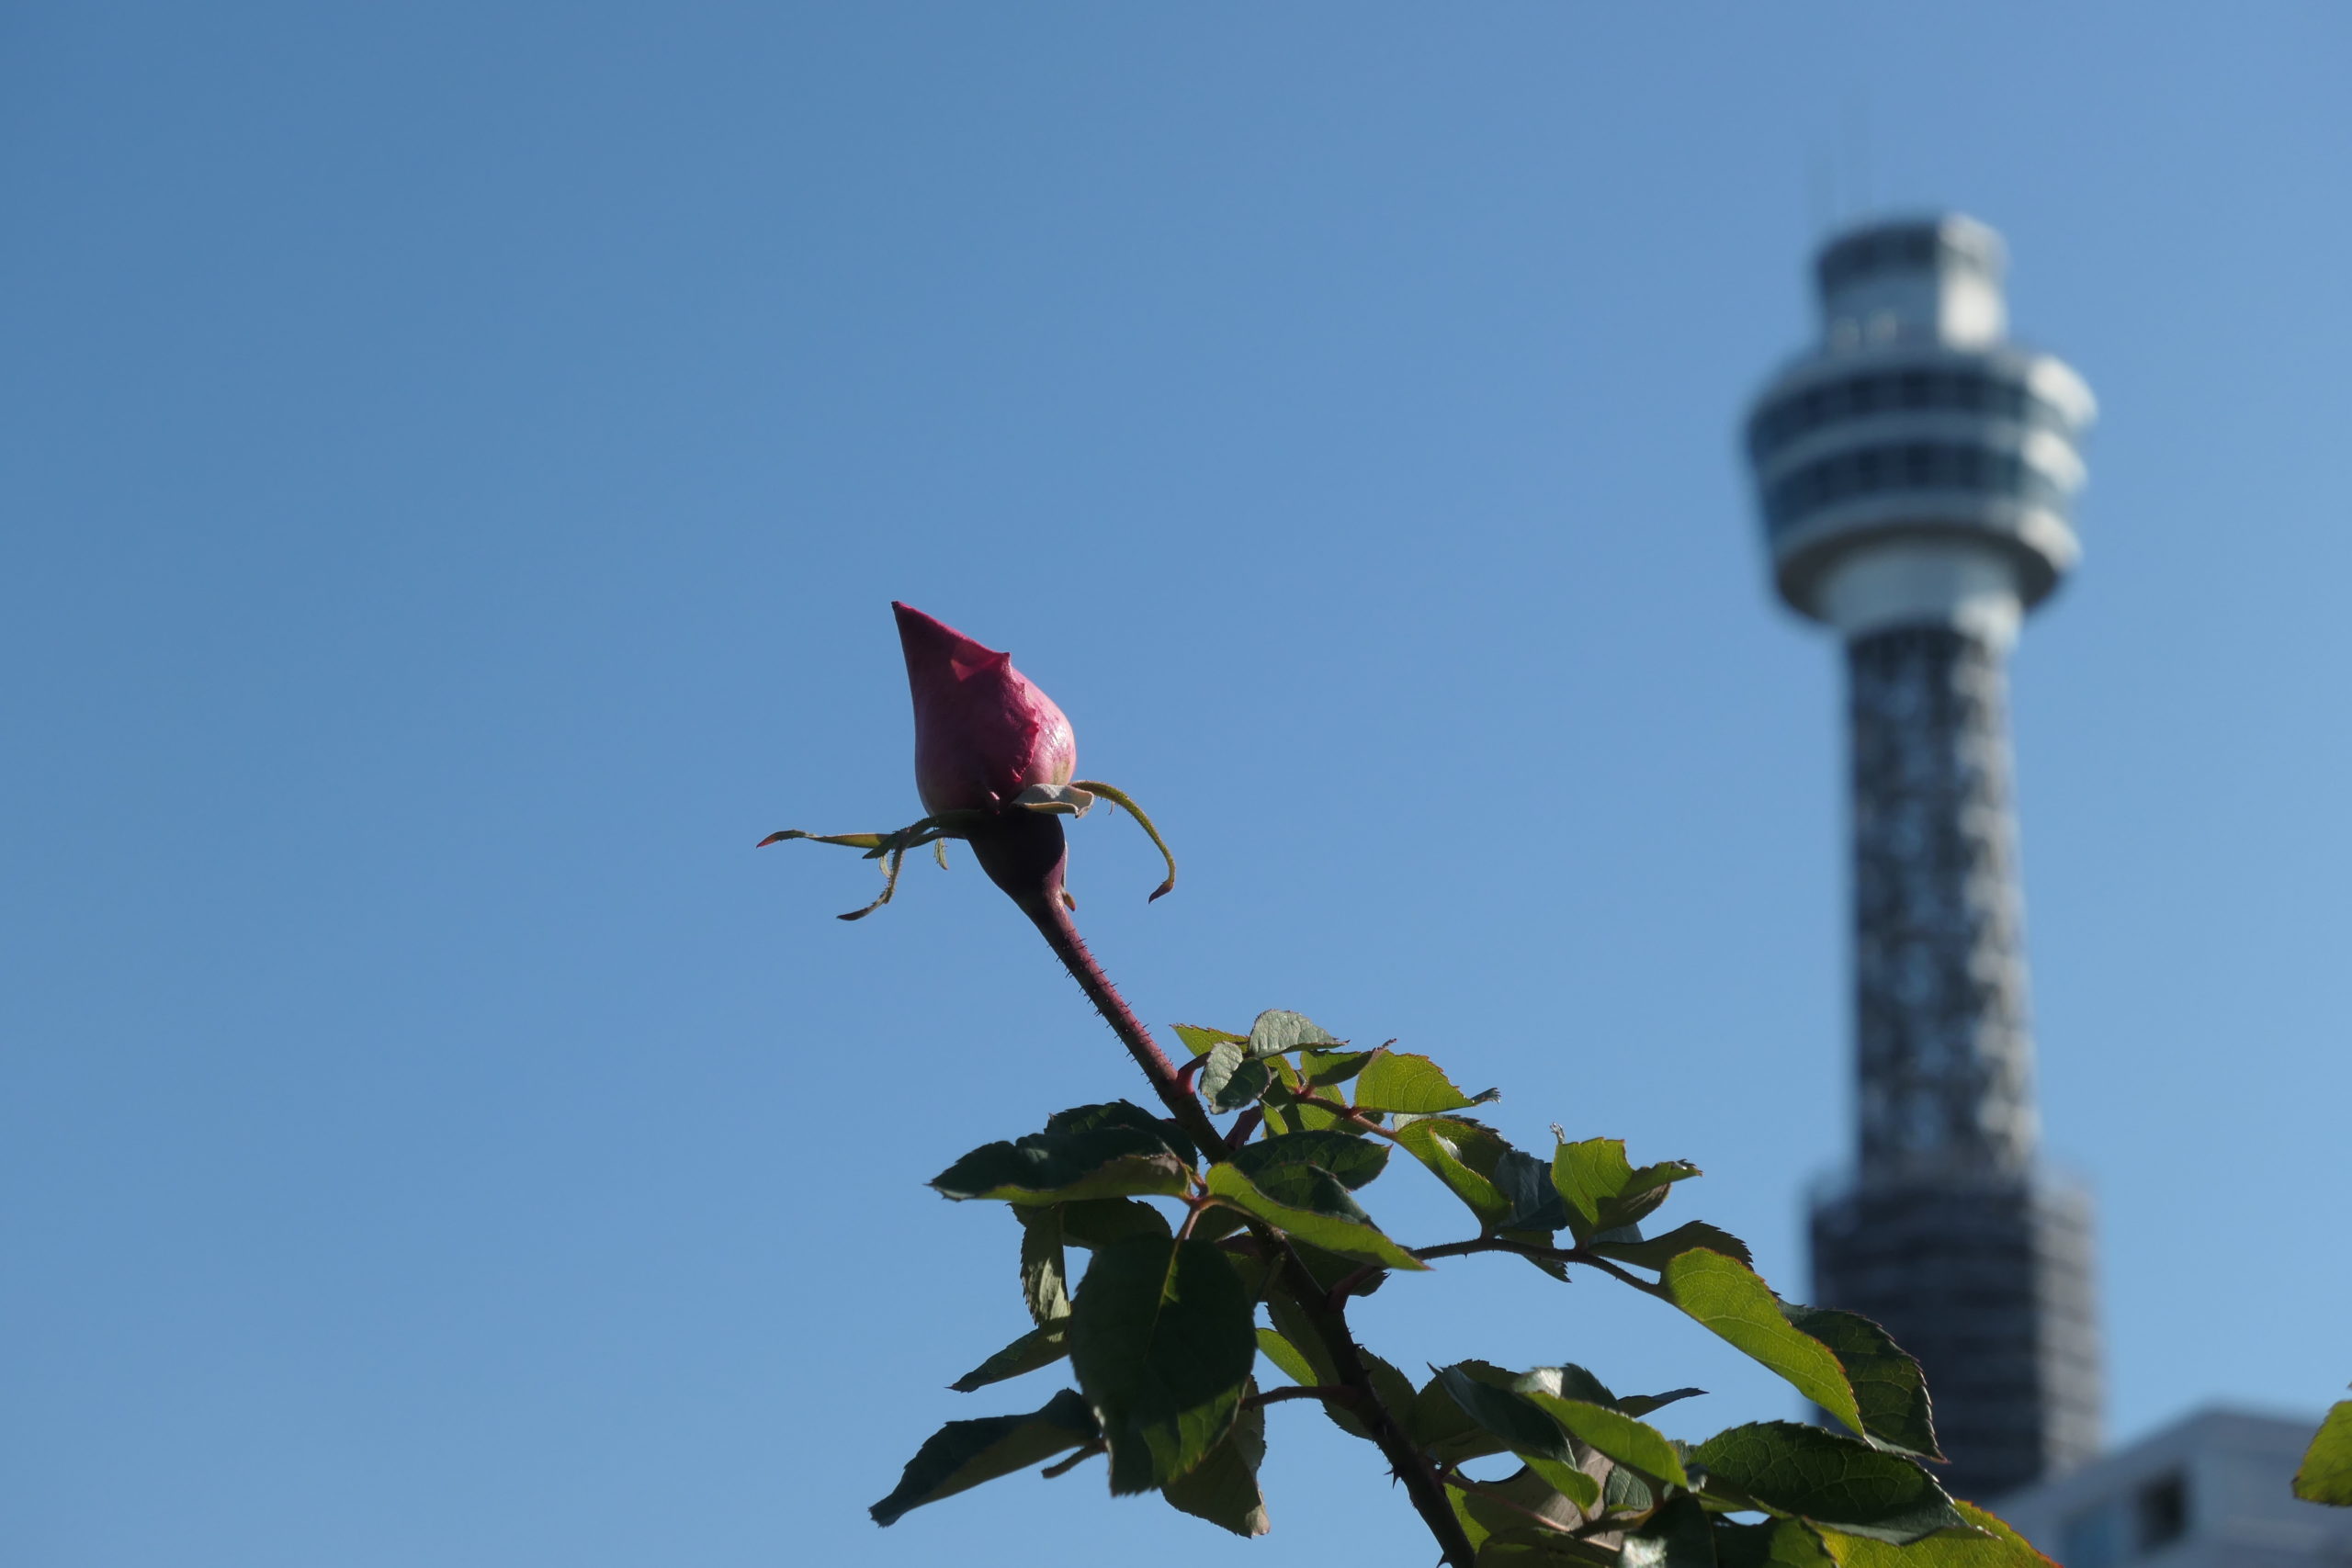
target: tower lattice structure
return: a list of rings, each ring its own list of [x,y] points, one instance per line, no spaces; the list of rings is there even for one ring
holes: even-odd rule
[[[1811,1215],[1815,1302],[1871,1316],[1923,1362],[1955,1494],[1988,1499],[2088,1460],[2099,1447],[2101,1389],[2088,1199],[2041,1166],[2006,687],[2006,658],[2026,613],[2049,596],[2080,554],[2069,513],[2085,474],[2078,446],[2096,409],[2083,380],[2059,360],[2007,340],[2002,242],[1980,222],[1952,216],[1871,223],[1832,239],[1816,258],[1823,335],[1758,394],[1746,432],[1777,589],[1790,605],[1846,640],[1850,761],[1858,1145],[1854,1167],[1817,1196]]]

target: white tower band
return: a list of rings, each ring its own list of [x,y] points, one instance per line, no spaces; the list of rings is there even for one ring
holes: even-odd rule
[[[2047,598],[2080,553],[2068,513],[2085,474],[2077,446],[2095,412],[2088,388],[2065,364],[2007,341],[2000,238],[1973,220],[1948,217],[1871,223],[1833,239],[1817,256],[1823,336],[1758,396],[1746,428],[1778,591],[1793,608],[1843,634],[1849,672],[1859,1154],[1854,1171],[1814,1204],[1814,1301],[1875,1318],[1925,1366],[1955,1495],[1988,1499],[2090,1459],[2100,1443],[2100,1383],[2088,1201],[2040,1168],[2004,662],[2026,612]]]

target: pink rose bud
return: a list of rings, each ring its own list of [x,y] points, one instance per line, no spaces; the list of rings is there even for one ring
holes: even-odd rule
[[[1035,786],[1066,786],[1075,772],[1075,740],[1069,722],[1056,704],[1012,665],[1010,654],[990,649],[916,609],[893,601],[912,695],[916,741],[915,777],[925,809],[931,813],[1001,809]]]

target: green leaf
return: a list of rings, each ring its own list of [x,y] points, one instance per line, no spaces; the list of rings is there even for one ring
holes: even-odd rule
[[[1510,1146],[1489,1128],[1466,1119],[1431,1117],[1408,1122],[1396,1131],[1398,1143],[1442,1181],[1472,1212],[1484,1229],[1491,1229],[1510,1214],[1514,1206],[1490,1179],[1497,1160]]]
[[[1212,1046],[1199,1082],[1212,1111],[1221,1113],[1243,1109],[1261,1099],[1273,1080],[1272,1071],[1264,1062],[1247,1056],[1244,1046],[1229,1042],[1221,1042]]]
[[[1498,1097],[1492,1089],[1474,1098],[1464,1094],[1428,1056],[1394,1053],[1384,1048],[1374,1052],[1356,1080],[1355,1104],[1359,1111],[1429,1114],[1467,1108]]]
[[[1193,1056],[1202,1055],[1219,1043],[1247,1043],[1247,1035],[1200,1026],[1179,1023],[1172,1025],[1173,1031]]]
[[[1679,1496],[1657,1510],[1638,1529],[1626,1535],[1620,1559],[1621,1568],[1716,1568],[1717,1562],[1712,1520],[1696,1497]]]
[[[1062,1244],[1062,1211],[1059,1205],[1016,1205],[1013,1211],[1023,1228],[1020,1259],[1023,1295],[1034,1323],[1041,1327],[1069,1314],[1066,1258]]]
[[[1736,1525],[1718,1519],[1715,1526],[1715,1551],[1718,1568],[1836,1568],[1819,1539],[1807,1526],[1794,1520],[1771,1519],[1760,1524]]]
[[[1436,1379],[1469,1418],[1532,1467],[1536,1467],[1546,1483],[1585,1509],[1599,1504],[1600,1484],[1579,1468],[1579,1458],[1559,1424],[1529,1396],[1485,1380],[1494,1372],[1482,1363],[1458,1363],[1439,1371]]]
[[[893,1492],[868,1510],[877,1524],[888,1527],[913,1508],[1042,1461],[1056,1454],[1094,1440],[1100,1432],[1085,1400],[1074,1391],[1063,1390],[1039,1410],[1024,1416],[1009,1416],[948,1423],[920,1447]]]
[[[1331,1173],[1346,1189],[1359,1190],[1381,1174],[1390,1156],[1386,1145],[1349,1134],[1327,1130],[1293,1133],[1246,1145],[1229,1156],[1230,1163],[1254,1179],[1278,1166],[1312,1165]]]
[[[993,1199],[1029,1203],[1131,1195],[1179,1195],[1184,1190],[1183,1169],[1177,1157],[1156,1136],[1129,1128],[1103,1127],[1083,1132],[1032,1134],[1013,1142],[993,1143],[966,1155],[930,1183],[944,1196],[954,1200]]]
[[[1198,1151],[1190,1138],[1172,1119],[1158,1116],[1132,1102],[1124,1100],[1068,1109],[1048,1118],[1045,1129],[1048,1134],[1086,1132],[1103,1127],[1125,1127],[1156,1136],[1189,1165],[1198,1159]]]
[[[1826,1558],[1788,1560],[1809,1567],[1824,1560],[1851,1568],[2057,1568],[2052,1561],[2036,1551],[2007,1525],[1986,1511],[1962,1501],[1953,1505],[1971,1530],[1939,1535],[1902,1547],[1876,1540],[1825,1530],[1820,1535],[1826,1551]]]
[[[1463,1495],[1456,1511],[1476,1524],[1481,1537],[1530,1545],[1535,1534],[1574,1529],[1583,1521],[1588,1505],[1561,1491],[1546,1474],[1531,1464],[1499,1482],[1481,1483],[1478,1489]],[[1550,1473],[1581,1476],[1598,1497],[1599,1485],[1578,1470],[1548,1464]],[[1522,1558],[1516,1561],[1543,1562],[1544,1558]]]
[[[1690,1457],[1707,1471],[1710,1490],[1723,1483],[1744,1500],[1838,1533],[1904,1545],[1968,1523],[1928,1473],[1916,1461],[1815,1427],[1787,1422],[1765,1422],[1735,1427],[1697,1447]]]
[[[1257,1182],[1229,1162],[1211,1167],[1207,1179],[1208,1192],[1304,1242],[1342,1257],[1399,1269],[1420,1270],[1429,1267],[1380,1232],[1335,1177],[1313,1166],[1279,1166],[1264,1172]]]
[[[1060,1210],[1063,1240],[1091,1250],[1118,1241],[1142,1235],[1170,1236],[1172,1233],[1166,1216],[1148,1203],[1125,1197],[1068,1201],[1056,1206]]]
[[[1100,1248],[1080,1287],[1067,1331],[1073,1367],[1109,1444],[1111,1488],[1114,1495],[1155,1489],[1188,1472],[1227,1434],[1257,1355],[1252,1303],[1229,1261],[1214,1244],[1142,1237]]]
[[[1257,1474],[1264,1454],[1264,1415],[1261,1407],[1245,1407],[1227,1433],[1190,1472],[1164,1485],[1163,1495],[1171,1506],[1247,1538],[1266,1534],[1270,1529]]]
[[[1604,1242],[1597,1240],[1588,1244],[1589,1249],[1604,1257],[1645,1269],[1663,1269],[1668,1260],[1685,1251],[1702,1248],[1726,1255],[1744,1264],[1752,1264],[1752,1255],[1746,1243],[1710,1224],[1691,1221],[1658,1237],[1631,1242]]]
[[[1569,1225],[1581,1243],[1638,1223],[1663,1202],[1672,1183],[1701,1175],[1700,1169],[1685,1161],[1666,1162],[1635,1169],[1628,1165],[1622,1140],[1601,1138],[1562,1144],[1555,1149],[1552,1168],[1552,1181],[1569,1209]]]
[[[2352,1506],[2352,1400],[2336,1403],[2328,1413],[2303,1458],[2293,1481],[2293,1495],[2307,1501],[2335,1506]]]
[[[1301,1053],[1299,1066],[1303,1079],[1311,1089],[1327,1089],[1346,1082],[1359,1075],[1374,1057],[1375,1052],[1323,1052],[1308,1049]]]
[[[1535,1405],[1573,1436],[1611,1459],[1657,1480],[1686,1488],[1692,1484],[1670,1442],[1652,1427],[1600,1404],[1555,1396],[1535,1388],[1521,1388],[1519,1395]]]
[[[1254,1057],[1283,1054],[1305,1047],[1344,1044],[1299,1013],[1280,1010],[1269,1010],[1261,1013],[1253,1023],[1249,1039],[1250,1052]]]
[[[1065,1321],[1056,1321],[1032,1330],[996,1353],[950,1385],[954,1391],[967,1393],[1032,1371],[1059,1359],[1068,1353]]]
[[[1935,1437],[1929,1394],[1918,1362],[1897,1346],[1883,1327],[1864,1316],[1838,1310],[1806,1307],[1783,1303],[1781,1309],[1787,1320],[1803,1333],[1825,1345],[1839,1361],[1856,1399],[1863,1436],[1876,1446],[1929,1460],[1943,1460]]]
[[[1274,1328],[1261,1326],[1256,1329],[1259,1349],[1296,1385],[1303,1386],[1323,1386],[1316,1369],[1300,1348],[1287,1337]]]
[[[1859,1434],[1865,1428],[1841,1364],[1828,1348],[1794,1327],[1781,1314],[1779,1302],[1758,1276],[1734,1258],[1703,1248],[1681,1253],[1668,1263],[1660,1280],[1668,1299],[1687,1314],[1783,1379]]]

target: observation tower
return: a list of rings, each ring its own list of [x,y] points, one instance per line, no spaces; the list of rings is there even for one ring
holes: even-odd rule
[[[2101,1394],[2088,1198],[2041,1168],[2004,667],[2025,615],[2050,596],[2080,554],[2069,511],[2086,474],[2078,446],[2096,409],[2086,384],[2061,361],[2007,339],[2002,241],[1976,220],[1948,215],[1873,222],[1832,238],[1815,259],[1823,333],[1757,396],[1745,428],[1777,592],[1794,610],[1843,637],[1849,671],[1858,1159],[1812,1206],[1813,1302],[1874,1318],[1924,1364],[1954,1495],[1987,1500],[2089,1460],[2099,1447]]]

